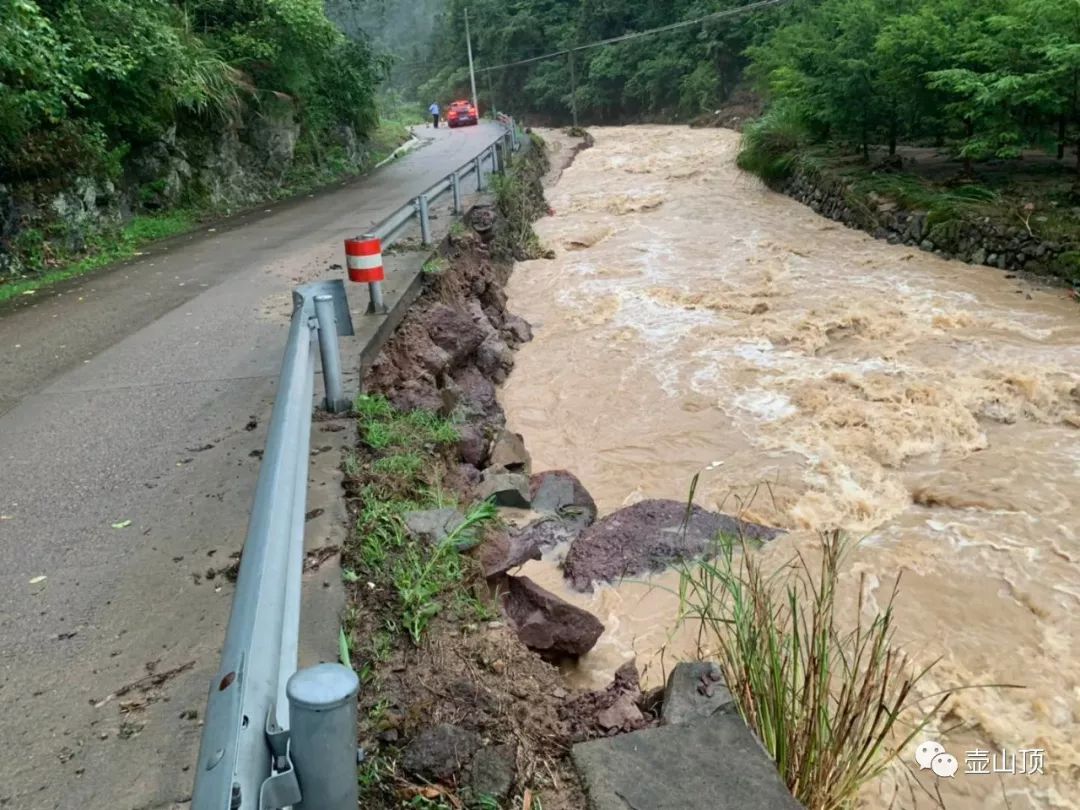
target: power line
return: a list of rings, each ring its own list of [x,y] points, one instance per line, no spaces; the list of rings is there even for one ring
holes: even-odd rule
[[[794,0],[760,0],[745,6],[712,13],[695,19],[683,21],[644,31],[630,33],[530,58],[489,67],[477,68],[477,72],[487,72],[524,65],[594,48],[623,42],[689,27],[709,21],[738,15],[744,13],[788,4]]]

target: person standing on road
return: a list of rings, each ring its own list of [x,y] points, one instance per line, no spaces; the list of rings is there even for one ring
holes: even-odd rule
[[[437,102],[433,102],[429,108],[429,112],[432,116],[433,122],[433,127],[438,128],[439,124],[440,112],[440,108]]]

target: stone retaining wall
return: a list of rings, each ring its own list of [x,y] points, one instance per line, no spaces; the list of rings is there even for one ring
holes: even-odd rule
[[[1074,280],[1080,277],[1075,246],[1039,239],[1018,222],[1015,227],[986,219],[952,219],[936,222],[929,212],[902,209],[898,204],[872,193],[864,196],[855,192],[843,179],[801,167],[779,188],[782,192],[807,205],[822,215],[851,227],[861,229],[892,244],[906,244],[948,258],[1001,269]]]

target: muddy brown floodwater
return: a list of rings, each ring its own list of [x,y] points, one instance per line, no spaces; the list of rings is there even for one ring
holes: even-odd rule
[[[1038,288],[1000,273],[874,240],[816,215],[735,168],[738,134],[724,130],[637,127],[597,130],[595,147],[582,153],[547,194],[556,214],[538,223],[537,231],[558,257],[518,265],[509,288],[511,308],[534,324],[537,339],[523,348],[501,397],[512,428],[524,434],[537,469],[562,466],[577,473],[605,513],[646,497],[685,498],[693,474],[703,471],[697,502],[790,529],[763,553],[784,562],[796,548],[812,549],[821,530],[837,527],[863,539],[844,570],[851,591],[861,582],[870,607],[881,604],[901,573],[898,641],[919,666],[941,659],[921,688],[923,693],[978,684],[1017,684],[1024,689],[980,688],[956,692],[950,712],[921,736],[939,739],[962,763],[955,779],[909,781],[912,756],[864,793],[863,806],[933,808],[938,790],[948,809],[1080,807],[1080,543],[1080,309],[1059,290]],[[576,594],[562,581],[558,549],[524,572],[599,616],[609,629],[571,676],[581,684],[602,684],[620,663],[636,655],[652,684],[662,681],[664,665],[693,652],[686,632],[674,632],[673,575]],[[1045,749],[1045,774],[964,774],[965,751]]]

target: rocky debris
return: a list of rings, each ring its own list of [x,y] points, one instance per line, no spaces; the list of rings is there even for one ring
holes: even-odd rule
[[[465,312],[460,311],[445,304],[439,303],[431,307],[426,316],[425,326],[433,344],[448,354],[450,364],[458,365],[478,348],[485,339],[484,330]]]
[[[517,344],[523,344],[529,342],[533,339],[533,332],[529,323],[519,316],[515,315],[507,315],[505,318],[505,324],[503,332],[505,336]]]
[[[483,468],[488,457],[488,441],[480,428],[470,424],[467,424],[459,428],[459,440],[457,446],[458,453],[462,461],[477,468]]]
[[[735,711],[734,698],[726,686],[719,666],[712,662],[684,662],[676,665],[668,679],[664,692],[661,713],[661,723],[665,725],[684,724],[729,708]]]
[[[531,457],[525,446],[524,439],[521,434],[512,433],[504,429],[499,434],[495,441],[491,451],[489,464],[491,468],[527,475],[531,472]],[[531,492],[531,481],[529,487]]]
[[[473,798],[487,797],[502,800],[508,796],[514,784],[515,772],[515,762],[514,751],[510,745],[488,747],[480,749],[474,757],[469,770],[468,784]]]
[[[596,518],[597,510],[594,501],[576,477],[564,470],[556,470],[535,474],[529,480],[530,508],[543,516],[511,534],[513,548],[525,550],[539,558],[540,553],[571,541],[578,537]]]
[[[526,534],[501,531],[496,534],[489,536],[475,554],[486,578],[496,577],[522,565],[528,561],[541,559],[541,547]]]
[[[501,506],[520,508],[529,508],[529,490],[528,479],[524,474],[516,473],[500,472],[497,468],[490,468],[481,473],[481,479],[475,490],[476,497],[480,500],[494,499],[494,503]]]
[[[454,725],[444,724],[421,731],[404,749],[401,761],[403,768],[412,776],[432,781],[449,782],[466,767],[481,745],[481,738],[477,733]]]
[[[465,518],[458,510],[451,508],[408,512],[404,518],[406,527],[413,536],[425,543],[432,545],[439,544],[464,522]]]
[[[590,591],[594,580],[607,581],[662,570],[671,563],[700,556],[713,547],[719,537],[770,540],[780,534],[778,530],[707,511],[695,505],[688,512],[686,503],[667,500],[645,500],[607,516],[586,530],[573,542],[565,560],[564,573],[577,590]]]
[[[639,730],[656,724],[657,720],[653,713],[646,710],[646,698],[641,689],[639,675],[635,663],[632,659],[617,670],[612,683],[604,689],[585,693],[568,700],[559,712],[569,725],[573,740],[579,741]]]
[[[602,623],[591,614],[566,602],[545,590],[528,578],[508,576],[502,581],[502,607],[511,625],[526,646],[548,658],[556,659],[583,655],[593,647],[604,630]]]
[[[477,352],[476,364],[478,369],[486,374],[496,383],[505,382],[514,365],[514,357],[511,349],[501,338],[494,336],[490,336],[484,340]]]

